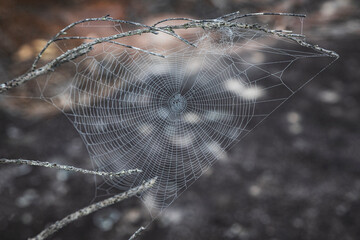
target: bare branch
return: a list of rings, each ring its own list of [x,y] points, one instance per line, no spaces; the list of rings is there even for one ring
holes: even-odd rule
[[[116,177],[120,177],[130,175],[136,173],[141,173],[142,171],[138,169],[122,170],[124,171],[116,172],[110,172],[96,171],[88,170],[71,166],[63,165],[54,163],[37,161],[35,160],[13,159],[0,159],[0,163],[6,164],[7,163],[15,164],[19,164],[44,167],[51,168],[68,171],[86,174],[89,174],[103,176]]]
[[[249,29],[270,34],[293,41],[302,46],[322,53],[327,56],[338,58],[338,54],[334,52],[306,42],[299,38],[304,38],[304,36],[281,30],[277,30],[269,29],[255,24],[251,24],[232,22],[236,19],[254,16],[264,16],[268,15],[275,16],[286,16],[303,18],[306,16],[302,14],[286,13],[254,13],[239,15],[239,12],[235,12],[215,19],[197,20],[193,20],[189,18],[171,18],[165,19],[156,23],[152,26],[148,26],[140,23],[113,19],[107,16],[100,18],[91,18],[78,21],[69,25],[63,29],[50,40],[36,58],[33,64],[31,71],[23,75],[2,84],[0,84],[0,93],[4,92],[10,89],[20,85],[36,77],[47,73],[54,70],[57,66],[81,56],[91,51],[94,45],[106,42],[115,43],[114,40],[126,37],[150,33],[157,33],[162,32],[172,36],[191,46],[195,47],[196,46],[174,32],[177,29],[199,28],[208,29],[217,29],[223,27],[238,29]],[[79,24],[93,21],[106,21],[116,23],[123,23],[141,27],[143,28],[121,33],[106,37],[95,38],[92,42],[87,43],[83,43],[77,47],[69,50],[56,58],[42,67],[36,69],[36,65],[44,52],[51,43],[65,38],[58,38],[62,35],[65,35],[67,30]],[[177,25],[171,25],[156,27],[159,24],[171,20],[188,20],[189,22]],[[148,53],[156,56],[165,57],[162,55],[132,46],[119,43],[116,43],[123,46]]]
[[[124,44],[114,41],[109,40],[108,42],[113,44],[122,46],[128,48],[136,50],[152,55],[164,58],[166,57],[164,55],[149,51],[136,47],[130,45]],[[53,41],[68,40],[74,40],[76,39],[93,40],[98,38],[88,37],[75,36],[71,37],[67,37],[59,38]],[[104,42],[106,42],[105,40]]]
[[[92,22],[97,21],[95,22],[103,21],[107,21],[115,23],[122,23],[136,26],[148,28],[152,28],[152,27],[139,23],[130,21],[115,19],[112,18],[108,15],[100,18],[89,18],[80,20],[76,22],[70,24],[58,32],[53,38],[49,40],[45,46],[40,52],[33,62],[31,70],[35,69],[38,62],[42,56],[42,55],[51,44],[57,40],[59,36],[64,35],[66,35],[68,30],[76,26],[77,25],[88,22]]]
[[[62,64],[81,56],[87,53],[92,50],[92,45],[90,44],[83,44],[73,49],[69,50],[61,55],[42,67],[38,68],[16,78],[2,84],[0,84],[0,93],[1,93],[18,86],[34,78],[55,70],[56,67]]]
[[[41,232],[36,236],[27,240],[42,240],[48,237],[64,227],[70,223],[101,209],[114,204],[131,197],[137,194],[145,191],[153,186],[156,182],[156,178],[152,178],[144,183],[121,194],[116,195],[94,204],[92,204],[75,212],[56,222],[52,224]]]
[[[171,31],[164,30],[160,28],[156,28],[155,26],[150,26],[143,24],[135,22],[129,21],[124,20],[114,19],[108,16],[104,16],[106,17],[98,18],[89,18],[78,21],[70,24],[57,33],[52,39],[48,41],[44,48],[43,48],[35,59],[33,64],[32,65],[31,71],[35,70],[38,62],[42,56],[42,55],[51,44],[57,40],[59,36],[68,34],[65,32],[77,25],[88,22],[94,22],[105,21],[115,23],[123,23],[140,27],[144,27],[145,32],[141,32],[137,34],[152,32],[162,32],[168,34],[177,38],[185,43],[193,46],[192,44],[178,35]],[[128,35],[128,36],[137,35],[135,34],[130,34],[132,35]],[[116,38],[113,39],[117,39],[122,37],[120,36]],[[1,87],[0,89],[0,94],[1,92]],[[105,39],[103,42],[106,41]]]
[[[322,53],[327,56],[332,57],[338,58],[340,56],[336,52],[319,47],[321,46],[311,44],[299,39],[290,32],[268,29],[257,24],[253,24],[235,23],[225,21],[209,22],[209,20],[205,20],[203,21],[196,21],[183,24],[184,25],[167,26],[161,27],[165,29],[168,28],[173,29],[196,28],[203,28],[214,29],[222,27],[227,27],[241,29],[249,29],[258,31],[270,34],[293,41],[304,47],[306,47]]]

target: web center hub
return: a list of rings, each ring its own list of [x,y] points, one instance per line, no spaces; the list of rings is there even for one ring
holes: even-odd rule
[[[185,97],[178,93],[179,94],[176,94],[171,97],[170,98],[168,102],[170,109],[174,112],[178,113],[182,112],[186,109],[187,103],[187,101]]]

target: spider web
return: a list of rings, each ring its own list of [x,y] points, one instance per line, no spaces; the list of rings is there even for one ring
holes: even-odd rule
[[[98,190],[110,195],[113,189],[126,190],[154,177],[158,177],[155,186],[139,196],[154,216],[166,208],[216,161],[226,159],[228,150],[240,141],[260,123],[309,81],[327,67],[333,59],[322,53],[300,46],[293,41],[254,30],[243,30],[224,27],[217,29],[191,29],[179,31],[180,35],[197,46],[195,48],[165,34],[130,37],[122,40],[144,49],[165,55],[166,59],[151,55],[135,49],[129,49],[110,43],[98,44],[93,51],[75,62],[76,72],[64,91],[54,96],[47,96],[46,91],[52,80],[51,76],[46,80],[46,84],[41,87],[42,97],[61,110],[70,120],[83,139],[96,170],[115,172],[135,168],[141,169],[142,173],[119,178],[106,179],[106,183],[99,185]],[[103,31],[104,25],[87,24],[82,28]],[[124,25],[115,24],[107,27],[115,32],[123,32]]]

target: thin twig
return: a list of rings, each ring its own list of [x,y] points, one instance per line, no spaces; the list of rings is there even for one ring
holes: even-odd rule
[[[174,18],[167,18],[157,22],[156,23],[152,25],[154,27],[164,22],[171,21],[187,20],[188,21],[197,21],[199,20],[189,18],[181,17],[178,17]]]
[[[146,229],[146,228],[142,226],[128,239],[130,240],[134,240],[142,234]]]
[[[125,44],[124,44],[114,41],[109,40],[108,42],[113,44],[122,46],[128,48],[143,52],[148,54],[164,58],[166,57],[164,55],[149,51],[133,46]],[[71,37],[64,37],[55,39],[54,42],[64,40],[77,40],[81,39],[82,40],[94,40],[98,38],[90,37],[73,36]],[[105,40],[104,42],[106,42]]]
[[[130,175],[136,173],[141,173],[142,171],[138,169],[122,170],[124,171],[116,172],[112,172],[96,171],[88,170],[71,166],[58,164],[54,163],[38,161],[34,160],[14,159],[6,159],[2,158],[4,159],[0,159],[0,163],[22,164],[25,165],[38,166],[57,169],[62,170],[80,173],[87,174],[97,175],[102,176],[116,177],[120,177]]]
[[[128,198],[134,196],[139,193],[143,192],[152,187],[156,183],[156,178],[153,178],[140,185],[125,192],[106,199],[104,200],[88,206],[79,210],[52,224],[41,232],[36,236],[27,240],[42,240],[48,237],[64,227],[70,223],[101,209],[119,202]]]
[[[257,16],[284,16],[297,17],[304,18],[307,16],[304,14],[286,13],[273,13],[269,12],[255,13],[241,14],[240,11],[236,11],[238,12],[231,13],[223,16],[217,19],[223,19],[231,17],[233,17],[225,21],[232,21],[237,19],[250,17]],[[237,15],[239,16],[236,16]]]

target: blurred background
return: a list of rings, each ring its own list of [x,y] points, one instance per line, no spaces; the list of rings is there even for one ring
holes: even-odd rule
[[[242,0],[156,0],[110,1],[0,0],[0,82],[4,82],[27,71],[36,55],[48,40],[63,27],[82,18],[99,17],[109,14],[114,18],[143,22],[148,22],[154,19],[178,16],[186,16],[200,19],[217,17],[238,10],[243,13],[256,12],[291,12],[308,14],[303,28],[307,39],[340,54],[340,59],[317,77],[287,102],[229,152],[229,161],[217,163],[180,197],[157,219],[150,225],[141,239],[315,239],[359,239],[360,235],[360,115],[360,44],[360,2],[355,0],[321,0],[317,1],[299,0],[246,1]],[[47,225],[88,204],[94,199],[96,186],[92,177],[52,170],[23,166],[0,166],[0,239],[25,239],[38,233]],[[10,100],[0,97],[0,157],[32,159],[67,164],[85,168],[92,168],[87,151],[75,129],[61,113],[51,106],[30,99]],[[54,235],[51,239],[126,239],[135,231],[150,220],[146,209],[138,199],[133,198],[79,220]]]

